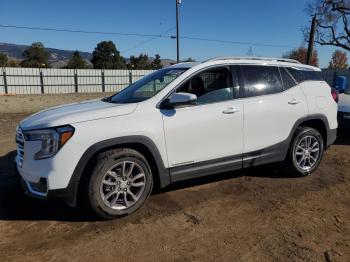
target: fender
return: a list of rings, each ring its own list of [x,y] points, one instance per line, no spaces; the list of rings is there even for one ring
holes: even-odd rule
[[[60,198],[64,200],[68,205],[73,207],[76,206],[76,201],[78,190],[79,183],[82,175],[87,165],[93,156],[98,152],[104,149],[116,147],[125,144],[139,144],[147,148],[151,153],[154,159],[157,166],[158,172],[159,177],[160,187],[165,187],[170,184],[170,177],[169,170],[165,166],[160,154],[156,146],[153,141],[149,138],[145,136],[127,136],[123,137],[119,137],[106,140],[99,142],[90,146],[84,153],[80,159],[75,169],[66,189],[50,190],[48,193],[48,197],[52,198]]]
[[[325,127],[326,131],[327,141],[325,141],[325,148],[326,148],[331,145],[334,142],[335,138],[332,142],[332,139],[330,139],[330,136],[332,132],[330,129],[328,120],[326,116],[322,114],[312,114],[305,117],[298,119],[294,125],[292,130],[288,138],[287,137],[288,145],[289,145],[294,135],[297,128],[304,122],[312,120],[321,120],[323,123]]]
[[[325,150],[331,146],[335,141],[337,137],[337,129],[330,129],[328,119],[325,115],[321,114],[311,114],[313,115],[309,115],[306,121],[309,120],[320,120],[324,123],[326,130],[326,137],[325,146]]]

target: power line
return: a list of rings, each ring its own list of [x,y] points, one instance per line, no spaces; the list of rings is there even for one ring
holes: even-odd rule
[[[50,31],[57,32],[78,33],[89,34],[112,35],[130,36],[145,37],[152,37],[152,40],[158,38],[173,38],[174,36],[162,34],[152,34],[130,33],[115,32],[93,31],[78,30],[64,29],[50,28],[34,27],[22,26],[8,25],[4,25],[0,24],[0,28],[5,28],[20,29],[29,30]],[[180,39],[194,40],[199,41],[213,42],[229,44],[237,45],[250,46],[272,47],[277,48],[298,48],[295,46],[285,45],[269,44],[265,43],[249,42],[235,41],[218,39],[206,38],[195,37],[189,36],[181,36]],[[141,43],[138,45],[142,45],[151,41],[151,39],[149,39]],[[334,50],[319,48],[325,51],[333,52]]]
[[[122,52],[122,53],[130,51],[142,46],[160,37],[153,37],[151,38],[146,40],[128,49],[120,51]],[[174,27],[172,27],[165,31],[160,34],[161,35],[163,35],[175,29],[175,25]]]
[[[151,37],[168,38],[171,36],[165,36],[153,34],[130,33],[114,32],[93,31],[78,30],[64,29],[51,28],[33,27],[22,26],[6,25],[1,25],[0,23],[0,27],[3,28],[21,29],[30,30],[48,31],[61,32],[75,33],[92,34],[111,35],[133,36],[146,37]]]
[[[295,48],[295,46],[283,45],[267,44],[263,43],[251,42],[242,42],[238,41],[224,40],[207,38],[203,38],[186,36],[182,36],[181,38],[183,39],[194,40],[202,41],[213,42],[223,43],[240,45],[251,46],[258,46],[271,47],[290,48]]]
[[[286,48],[297,48],[296,46],[284,45],[267,44],[263,43],[249,42],[243,42],[226,40],[214,39],[208,38],[204,38],[185,36],[181,36],[182,39],[194,40],[211,42],[215,42],[222,43],[239,45],[250,46],[258,46],[267,47]],[[333,50],[327,49],[323,49],[323,51],[335,51]]]

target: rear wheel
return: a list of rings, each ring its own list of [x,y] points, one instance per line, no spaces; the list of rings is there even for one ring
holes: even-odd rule
[[[299,176],[306,176],[310,174],[316,170],[320,163],[323,156],[324,150],[324,142],[322,137],[320,133],[315,129],[308,127],[302,127],[298,128],[290,146],[288,158],[288,163],[291,170],[295,174]]]
[[[145,158],[137,151],[130,149],[117,149],[102,153],[98,158],[98,161],[93,171],[89,184],[89,197],[91,205],[94,211],[103,218],[110,219],[121,216],[131,214],[141,207],[151,192],[153,184],[152,175],[148,164]]]

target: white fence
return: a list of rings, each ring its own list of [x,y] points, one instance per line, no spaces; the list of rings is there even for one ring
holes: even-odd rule
[[[28,68],[0,68],[0,94],[39,94],[43,93],[47,94],[62,93],[109,92],[117,92],[146,75],[154,71],[151,70],[110,70],[88,69],[50,69]]]
[[[63,93],[108,92],[117,92],[146,75],[154,71],[152,70],[110,70],[88,69],[50,69],[28,68],[0,68],[0,94],[39,94],[43,93],[48,94]],[[348,77],[348,88],[350,88],[350,70],[332,70],[324,69],[323,76],[330,85],[334,85],[334,80],[336,76],[342,75]]]

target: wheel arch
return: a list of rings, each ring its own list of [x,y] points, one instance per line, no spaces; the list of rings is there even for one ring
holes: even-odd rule
[[[324,143],[324,145],[327,145],[327,130],[324,122],[320,119],[311,119],[313,120],[308,120],[303,122],[298,126],[301,127],[309,127],[314,129],[318,131],[321,135],[323,139]]]
[[[298,119],[295,123],[288,138],[283,142],[282,142],[280,147],[284,149],[280,152],[283,159],[287,159],[286,158],[290,149],[290,146],[297,132],[297,129],[304,126],[313,128],[319,131],[324,141],[324,146],[326,150],[330,144],[334,142],[330,138],[330,133],[329,124],[326,116],[325,116],[321,114],[315,114],[313,115],[309,115],[309,116]]]
[[[319,114],[315,115],[312,115],[306,118],[300,119],[295,127],[293,131],[293,135],[294,137],[297,128],[302,126],[316,129],[321,135],[324,141],[324,145],[326,148],[329,143],[328,138],[328,136],[329,124],[327,119],[326,116]]]
[[[83,183],[83,179],[88,177],[88,173],[89,171],[95,163],[96,158],[99,154],[108,150],[119,148],[128,148],[136,150],[144,156],[149,163],[152,173],[155,185],[155,186],[164,187],[170,184],[170,179],[169,170],[165,166],[160,154],[154,142],[150,138],[143,136],[128,136],[126,137],[122,137],[105,140],[92,145],[84,152],[77,165],[69,182],[67,189],[70,193],[65,200],[69,206],[76,206],[78,194],[82,188]]]

